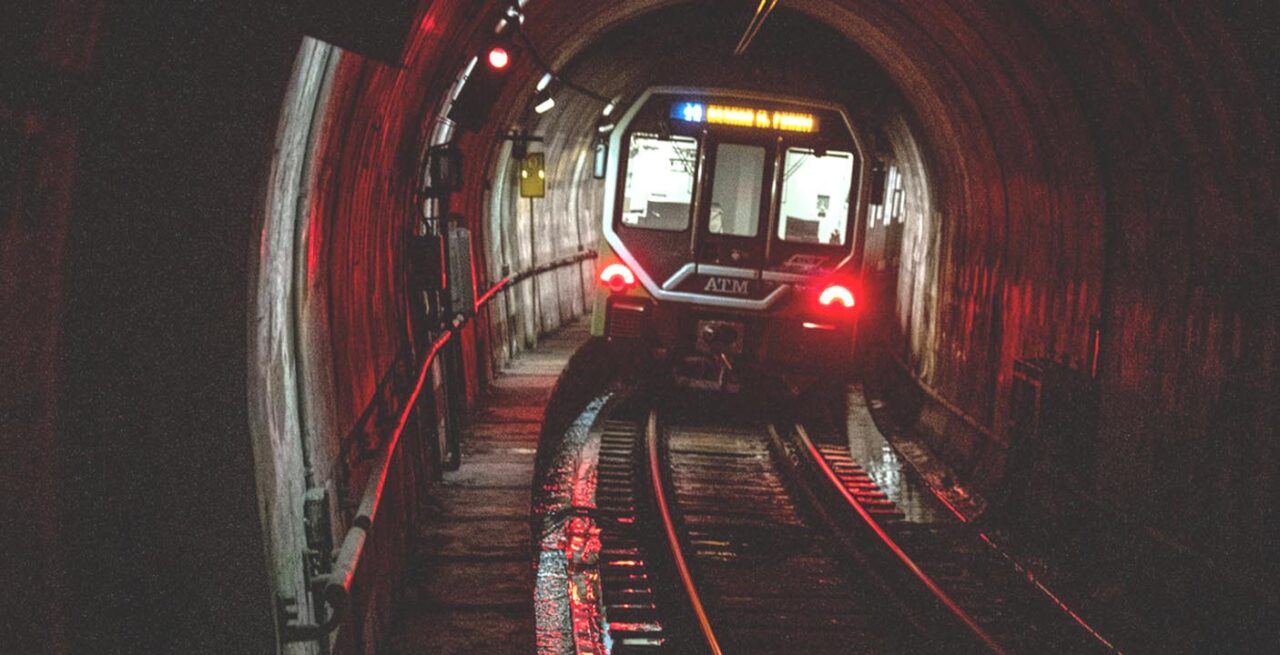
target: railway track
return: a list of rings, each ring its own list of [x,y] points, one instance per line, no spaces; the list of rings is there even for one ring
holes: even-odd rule
[[[653,410],[637,407],[602,423],[596,504],[601,515],[601,585],[613,653],[701,652],[718,653],[1002,653],[1109,652],[1081,635],[1056,611],[1022,589],[1024,582],[1001,571],[963,529],[910,523],[831,435],[810,436],[801,425],[779,429],[765,421],[661,417]]]
[[[1004,558],[982,534],[960,521],[909,522],[850,453],[846,437],[830,433],[811,436],[803,426],[796,425],[788,446],[809,456],[800,458],[813,469],[811,474],[830,483],[827,489],[835,491],[835,504],[842,500],[856,513],[864,513],[864,524],[873,524],[881,540],[918,571],[920,580],[927,579],[941,602],[954,605],[953,613],[961,613],[983,635],[988,647],[1010,653],[1116,653],[1120,652],[1044,589],[1029,579],[1017,564]]]

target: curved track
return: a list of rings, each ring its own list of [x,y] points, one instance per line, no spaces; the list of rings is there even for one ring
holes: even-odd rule
[[[1000,572],[962,530],[908,522],[836,440],[827,435],[811,439],[803,427],[725,417],[662,417],[652,409],[633,407],[626,414],[603,422],[598,499],[603,520],[601,578],[613,652],[803,653],[1005,653],[1108,652],[1074,629],[1063,613],[1038,601],[1015,576]]]

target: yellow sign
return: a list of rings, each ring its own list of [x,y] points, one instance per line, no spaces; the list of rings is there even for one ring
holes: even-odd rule
[[[540,198],[545,197],[545,182],[544,153],[530,153],[521,161],[520,180],[520,196],[527,198]]]
[[[818,118],[812,114],[710,104],[706,108],[706,123],[810,133],[818,130]]]

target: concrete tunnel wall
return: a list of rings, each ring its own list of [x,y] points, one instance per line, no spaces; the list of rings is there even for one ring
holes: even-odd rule
[[[1092,369],[1094,329],[1099,330],[1097,382],[1101,404],[1098,436],[1078,435],[1079,470],[1070,472],[1077,490],[1180,543],[1266,573],[1265,552],[1276,542],[1274,417],[1276,308],[1274,81],[1265,73],[1275,16],[1244,5],[1225,10],[1197,2],[1175,6],[960,2],[916,4],[808,1],[787,5],[836,27],[880,64],[904,95],[911,111],[883,122],[883,157],[901,166],[908,198],[896,288],[899,355],[939,407],[921,417],[934,447],[976,488],[998,497],[1015,440],[1010,421],[1014,360],[1045,356],[1084,373]],[[534,3],[528,9],[530,31],[549,23],[572,39],[584,39],[572,25],[608,26],[599,15],[574,16],[558,5]],[[634,2],[610,7],[619,14],[670,4]],[[1221,460],[1203,455],[1217,449],[1233,454]],[[1218,492],[1188,495],[1179,491],[1191,487]]]
[[[414,169],[438,99],[496,17],[500,2],[463,10],[458,3],[424,2],[405,69],[398,71],[312,44],[310,64],[296,67],[299,37],[283,11],[249,2],[152,12],[141,3],[63,1],[25,14],[36,30],[5,42],[5,60],[33,70],[41,92],[0,99],[6,157],[0,183],[4,225],[4,423],[6,506],[26,531],[5,531],[6,569],[32,596],[7,613],[22,625],[51,627],[16,633],[18,643],[56,651],[131,649],[252,652],[270,647],[270,589],[297,589],[298,492],[307,482],[300,451],[251,460],[250,426],[305,443],[321,483],[349,424],[406,338],[402,228],[410,223]],[[1275,18],[1257,5],[1007,2],[894,3],[796,1],[789,6],[836,26],[884,68],[912,108],[900,123],[886,124],[886,156],[902,164],[911,190],[897,280],[900,355],[920,382],[981,429],[964,433],[939,417],[935,445],[979,486],[996,484],[1008,441],[1008,396],[1013,359],[1045,355],[1083,365],[1093,325],[1101,325],[1101,430],[1086,491],[1184,543],[1273,580],[1275,572],[1261,557],[1276,545],[1276,287]],[[534,0],[527,25],[550,61],[567,63],[601,31],[668,2],[568,3]],[[501,160],[493,131],[527,116],[526,96],[540,72],[523,69],[504,95],[499,126],[463,139],[469,182],[454,206],[472,221],[491,216],[482,184]],[[357,623],[343,629],[339,651],[375,646],[392,590],[384,583],[361,590]],[[400,463],[381,540],[412,523],[419,503],[411,485],[426,469]],[[489,341],[528,341],[535,329],[503,331],[501,317],[467,337],[485,360]],[[406,544],[374,542],[370,576],[398,571]],[[268,187],[289,220],[285,233],[270,230],[257,208]],[[251,367],[265,361],[271,386],[246,386]],[[250,284],[295,279],[265,301]],[[263,393],[295,402],[249,408]],[[285,339],[292,319],[300,319],[296,344]],[[589,183],[578,189],[580,208],[593,196]],[[488,250],[479,270],[496,273]],[[576,136],[557,137],[568,154]]]

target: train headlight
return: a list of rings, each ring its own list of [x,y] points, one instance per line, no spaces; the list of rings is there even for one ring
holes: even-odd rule
[[[599,280],[613,292],[618,293],[626,290],[636,284],[636,279],[633,273],[624,265],[620,263],[615,263],[607,266],[602,270],[599,276]]]
[[[852,308],[855,304],[855,298],[852,292],[844,286],[840,285],[830,285],[823,290],[819,296],[819,303],[824,306],[831,307],[836,307],[841,306],[845,308]]]

